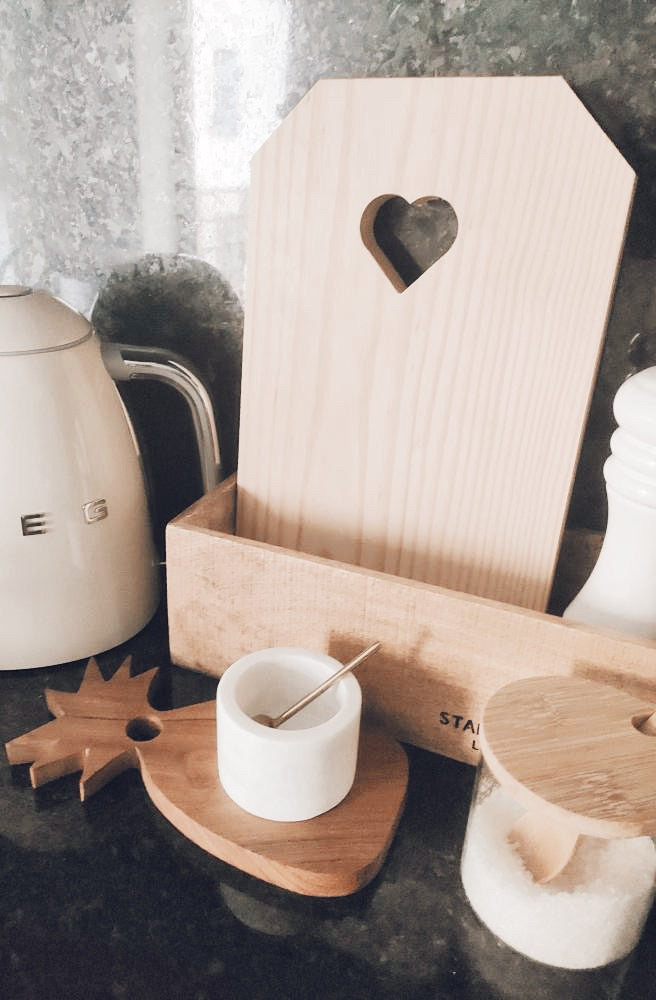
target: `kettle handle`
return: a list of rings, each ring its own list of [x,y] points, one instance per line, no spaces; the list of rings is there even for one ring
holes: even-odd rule
[[[185,398],[190,410],[198,448],[203,489],[206,494],[217,485],[221,478],[221,462],[214,410],[210,396],[202,382],[179,355],[154,347],[144,347],[117,343],[101,340],[101,353],[106,369],[114,381],[130,381],[140,379],[152,379],[171,385]]]

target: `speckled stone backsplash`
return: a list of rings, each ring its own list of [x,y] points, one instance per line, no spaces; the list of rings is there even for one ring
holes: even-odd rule
[[[226,472],[235,467],[249,160],[256,149],[317,79],[329,76],[505,75],[561,74],[638,173],[638,186],[607,339],[570,512],[570,524],[603,530],[606,514],[602,468],[612,427],[611,398],[627,373],[656,362],[656,83],[656,6],[649,0],[341,0],[93,0],[0,0],[0,282],[46,287],[94,319],[101,335],[117,339],[170,344],[204,371],[219,410]],[[193,472],[173,499],[164,501],[163,520],[194,497]],[[141,413],[169,405],[145,397]],[[170,451],[150,464],[172,465]],[[187,440],[177,445],[186,454]]]

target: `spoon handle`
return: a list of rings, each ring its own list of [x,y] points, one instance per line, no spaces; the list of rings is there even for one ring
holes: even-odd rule
[[[375,642],[330,676],[316,688],[287,709],[276,718],[271,721],[270,726],[276,728],[285,722],[298,712],[304,708],[345,675],[357,667],[366,659],[380,648],[381,642]]]
[[[647,717],[643,722],[639,724],[637,728],[644,734],[651,736],[656,736],[656,711],[655,711]]]
[[[540,884],[549,883],[561,873],[570,861],[578,845],[579,835],[576,831],[544,817],[540,809],[525,812],[515,823],[509,834],[510,843],[516,848],[522,861],[536,882]]]

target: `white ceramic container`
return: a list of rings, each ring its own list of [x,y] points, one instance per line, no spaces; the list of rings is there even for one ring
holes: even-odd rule
[[[356,773],[362,697],[358,680],[349,673],[308,706],[281,726],[273,729],[254,721],[254,716],[261,713],[275,717],[321,683],[342,665],[329,655],[298,648],[277,647],[250,653],[232,664],[223,675],[217,689],[217,744],[219,777],[225,791],[241,808],[258,817],[280,821],[298,821],[310,819],[338,805],[351,789]]]

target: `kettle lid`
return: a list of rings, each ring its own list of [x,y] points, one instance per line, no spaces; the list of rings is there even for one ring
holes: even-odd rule
[[[84,316],[47,292],[20,285],[0,285],[0,356],[46,352],[72,346],[85,340],[93,334],[91,324]]]

